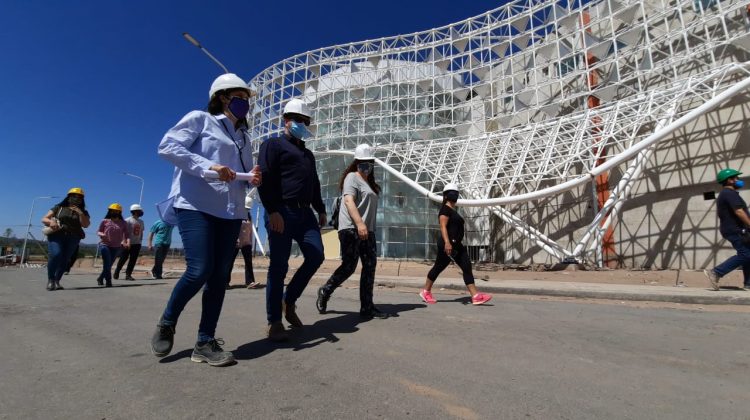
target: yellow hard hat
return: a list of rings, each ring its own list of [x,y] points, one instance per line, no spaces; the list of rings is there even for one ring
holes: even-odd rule
[[[70,189],[67,194],[78,194],[82,196],[84,196],[85,195],[83,189],[78,187],[74,187]]]
[[[112,203],[114,204],[110,204],[108,208],[110,210],[114,210],[122,212],[122,206],[118,203]]]

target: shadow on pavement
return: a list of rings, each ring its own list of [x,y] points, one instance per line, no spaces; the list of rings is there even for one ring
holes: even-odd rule
[[[472,305],[471,298],[470,296],[463,296],[453,299],[440,299],[436,301],[439,303],[448,303],[455,302],[460,303],[464,305]],[[485,303],[481,305],[475,305],[478,306],[494,306],[494,304],[492,303]]]
[[[168,283],[161,282],[157,283],[153,283],[133,284],[122,284],[114,285],[108,288],[104,286],[94,286],[74,287],[70,287],[63,284],[64,290],[85,290],[102,289],[123,288],[134,287],[151,286],[155,286],[167,284]]]

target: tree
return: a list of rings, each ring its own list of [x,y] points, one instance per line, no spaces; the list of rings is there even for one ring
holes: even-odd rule
[[[15,238],[15,236],[13,230],[10,228],[6,228],[4,232],[4,237],[10,239],[11,237]]]

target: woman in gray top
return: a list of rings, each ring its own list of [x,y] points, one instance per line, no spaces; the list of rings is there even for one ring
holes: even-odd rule
[[[360,316],[366,319],[376,318],[385,319],[389,315],[378,310],[373,303],[374,274],[377,263],[375,233],[378,196],[380,189],[374,178],[374,156],[371,146],[362,143],[355,150],[355,159],[345,170],[339,185],[343,195],[343,204],[340,208],[338,232],[341,248],[342,262],[329,279],[318,291],[316,305],[321,314],[326,313],[328,301],[334,290],[338,287],[354,273],[359,258],[363,264],[360,280],[360,299],[361,303]]]

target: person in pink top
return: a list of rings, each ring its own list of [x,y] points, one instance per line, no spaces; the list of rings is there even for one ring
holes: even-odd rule
[[[102,272],[97,279],[97,284],[102,285],[106,283],[106,287],[112,287],[111,283],[112,275],[111,270],[113,262],[123,248],[129,246],[129,239],[127,225],[122,216],[122,206],[117,203],[113,203],[108,207],[108,211],[104,219],[100,224],[97,233],[100,238],[99,247],[99,252],[102,258]]]

